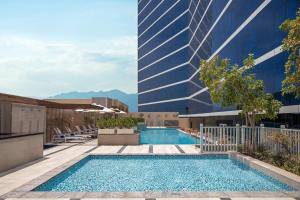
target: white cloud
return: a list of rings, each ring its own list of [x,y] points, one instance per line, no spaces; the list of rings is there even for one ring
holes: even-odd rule
[[[85,44],[85,47],[74,44],[49,42],[14,36],[0,36],[0,92],[10,93],[29,96],[45,97],[62,92],[72,91],[76,90],[81,91],[119,89],[130,92],[136,92],[137,71],[136,68],[136,53],[137,49],[136,44],[136,37],[124,37],[103,41],[96,41],[92,44]]]

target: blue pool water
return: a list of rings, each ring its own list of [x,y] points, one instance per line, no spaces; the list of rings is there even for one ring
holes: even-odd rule
[[[195,144],[199,143],[199,139],[198,139],[194,137],[183,133],[174,128],[145,128],[147,129],[142,129],[140,132],[140,143],[143,144]]]
[[[119,156],[89,156],[62,173],[36,188],[35,191],[85,192],[130,192],[153,191],[160,192],[167,191],[171,192],[198,191],[292,191],[292,188],[236,160],[229,158],[225,155],[195,156],[156,156],[126,156],[123,155]]]

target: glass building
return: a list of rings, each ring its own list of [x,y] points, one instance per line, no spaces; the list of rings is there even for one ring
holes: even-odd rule
[[[138,108],[139,112],[178,112],[183,116],[196,116],[202,113],[224,112],[236,108],[222,108],[212,103],[207,89],[199,80],[199,64],[201,59],[209,59],[218,54],[223,58],[228,57],[232,63],[241,64],[250,52],[254,54],[256,65],[252,72],[256,73],[257,78],[264,80],[267,92],[271,92],[276,98],[281,100],[285,106],[298,105],[298,101],[291,96],[281,97],[281,82],[284,77],[284,64],[287,58],[287,53],[281,51],[281,42],[285,35],[279,28],[280,24],[287,18],[294,18],[297,10],[300,6],[300,0],[138,0]]]

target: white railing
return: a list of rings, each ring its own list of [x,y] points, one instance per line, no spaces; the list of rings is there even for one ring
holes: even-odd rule
[[[238,143],[237,138],[239,138],[239,135],[240,131],[239,127],[206,127],[200,126],[200,138],[202,138],[202,142],[200,139],[200,144],[202,151],[207,152],[231,151],[237,151],[237,147]]]
[[[206,126],[204,127],[201,123],[200,128],[200,138],[202,138],[200,145],[202,152],[214,152],[233,151],[237,151],[238,147],[246,147],[255,150],[255,149],[263,146],[265,149],[275,153],[286,151],[294,155],[300,155],[300,130],[280,128],[273,128],[265,127],[262,125],[259,127],[248,127],[236,125],[237,126]],[[284,146],[274,139],[275,135],[282,137],[286,140],[286,145]]]

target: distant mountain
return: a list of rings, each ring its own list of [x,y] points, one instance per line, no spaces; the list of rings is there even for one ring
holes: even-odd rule
[[[95,97],[108,97],[117,99],[123,102],[129,106],[129,111],[132,112],[137,112],[137,108],[138,100],[137,95],[136,93],[128,94],[119,90],[112,90],[108,91],[101,91],[95,92],[97,91],[83,92],[79,92],[75,91],[66,93],[62,93],[54,96],[49,97],[49,99],[70,99],[72,98],[77,99],[81,99]]]

